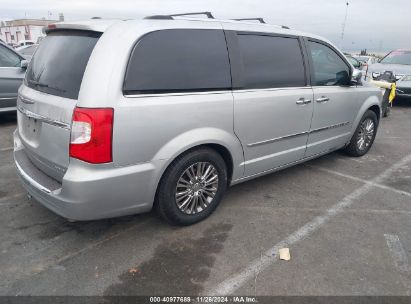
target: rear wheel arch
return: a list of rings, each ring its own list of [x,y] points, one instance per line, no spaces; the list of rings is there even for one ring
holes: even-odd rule
[[[227,187],[230,183],[232,168],[232,158],[231,154],[227,148],[219,144],[209,143],[211,144],[202,144],[191,147],[182,152],[170,161],[162,173],[156,188],[155,197],[153,205],[153,209],[164,219],[173,224],[182,225],[189,225],[195,223],[204,219],[210,215],[218,205]],[[217,182],[221,185],[216,189],[220,189],[213,201],[215,202],[210,209],[205,209],[207,213],[196,214],[197,219],[190,219],[176,211],[174,205],[170,205],[173,199],[170,196],[171,190],[170,185],[174,184],[176,175],[189,162],[196,158],[200,158],[204,161],[208,162],[208,158],[221,174],[221,182]]]
[[[159,185],[164,176],[164,175],[167,170],[178,158],[195,150],[198,150],[202,148],[208,148],[218,153],[223,159],[226,165],[227,171],[227,177],[228,185],[230,184],[232,177],[234,165],[232,153],[230,151],[227,147],[217,143],[203,143],[187,148],[186,150],[182,151],[171,160],[167,165],[161,174],[161,176],[158,183],[156,193],[156,197],[158,191]]]
[[[224,146],[220,144],[216,144],[212,143],[214,144],[205,144],[194,147],[194,149],[196,148],[207,147],[217,152],[223,159],[226,165],[227,171],[227,179],[228,185],[230,184],[232,177],[234,164],[233,162],[233,158],[230,151]]]
[[[207,147],[214,150],[216,152],[223,158],[227,166],[228,175],[229,181],[238,179],[243,177],[244,171],[244,159],[243,146],[237,137],[232,133],[224,129],[212,128],[198,128],[183,133],[173,138],[159,148],[152,159],[153,160],[163,160],[164,162],[156,177],[158,181],[160,181],[165,172],[172,162],[180,156],[189,151],[203,147]]]

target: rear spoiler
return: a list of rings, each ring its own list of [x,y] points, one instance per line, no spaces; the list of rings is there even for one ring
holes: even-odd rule
[[[75,22],[60,22],[52,23],[45,27],[44,30],[46,34],[52,31],[59,30],[79,30],[86,31],[101,32],[105,32],[110,26],[114,24],[123,21],[121,20],[111,19],[107,20],[103,19],[92,19],[88,20]]]

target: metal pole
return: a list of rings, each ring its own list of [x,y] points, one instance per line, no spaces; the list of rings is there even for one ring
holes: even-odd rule
[[[340,47],[342,48],[343,38],[344,40],[345,29],[348,15],[348,11],[349,3],[347,0],[346,5],[346,9],[344,21],[342,27],[341,39],[341,43]]]

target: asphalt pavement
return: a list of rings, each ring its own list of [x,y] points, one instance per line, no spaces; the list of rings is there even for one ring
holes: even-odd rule
[[[390,117],[382,119],[376,140],[369,154],[360,158],[351,158],[338,151],[309,162],[235,186],[229,189],[220,206],[210,218],[196,225],[182,228],[169,226],[152,213],[98,221],[71,223],[47,210],[34,200],[28,198],[18,179],[12,160],[12,133],[16,126],[15,114],[0,114],[0,295],[212,295],[221,294],[254,295],[411,295],[411,102],[403,102],[392,109]],[[278,260],[278,250],[282,247],[290,247],[291,261]]]

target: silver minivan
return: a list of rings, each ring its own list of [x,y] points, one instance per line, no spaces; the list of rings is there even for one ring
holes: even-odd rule
[[[31,61],[18,97],[18,128],[14,134],[14,155],[16,167],[26,189],[37,201],[58,214],[70,220],[92,220],[145,212],[155,208],[161,216],[172,224],[187,225],[201,221],[215,210],[229,186],[303,162],[342,148],[351,156],[361,156],[368,152],[375,138],[380,116],[381,93],[378,89],[360,82],[361,75],[355,72],[342,53],[325,39],[279,26],[240,21],[164,16],[152,16],[142,20],[93,20],[72,23],[66,22],[51,25]]]

